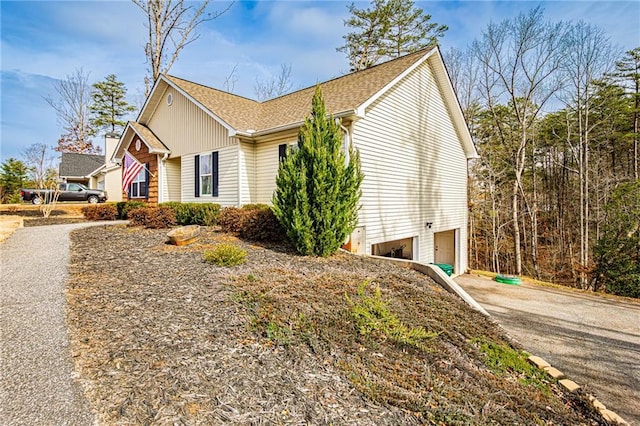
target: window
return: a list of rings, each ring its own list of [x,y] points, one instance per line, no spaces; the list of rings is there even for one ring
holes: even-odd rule
[[[218,152],[214,152],[207,154],[195,155],[195,197],[208,196],[218,197],[219,178],[218,173]]]
[[[129,198],[147,198],[147,174],[146,165],[134,179],[129,188]]]
[[[67,191],[79,191],[82,189],[79,184],[73,183],[71,183],[67,185]]]
[[[287,158],[287,144],[280,144],[278,148],[279,148],[279,160],[280,162]]]
[[[281,144],[278,146],[278,150],[279,160],[280,162],[284,160],[287,156],[289,151],[293,150],[297,150],[298,148],[297,142],[291,142],[287,144]]]
[[[213,178],[212,171],[212,154],[200,155],[200,195],[203,196],[207,195],[212,196],[212,182]]]

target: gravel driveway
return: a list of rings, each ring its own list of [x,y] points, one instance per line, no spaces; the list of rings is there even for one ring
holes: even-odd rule
[[[501,284],[484,277],[464,275],[454,279],[499,322],[504,328],[530,352],[544,358],[571,379],[584,386],[594,394],[610,409],[616,412],[632,425],[640,425],[640,303],[626,299],[606,297],[575,291],[536,286],[524,283],[520,286]]]
[[[73,368],[65,319],[65,302],[64,287],[69,257],[69,232],[78,228],[103,224],[99,222],[79,224],[44,226],[19,229],[0,246],[1,259],[0,296],[0,425],[31,425],[40,424],[63,425],[89,425],[96,422],[78,384],[74,379]],[[115,221],[108,224],[124,223]]]

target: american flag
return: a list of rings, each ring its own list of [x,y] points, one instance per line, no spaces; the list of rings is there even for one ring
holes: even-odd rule
[[[127,191],[129,186],[135,178],[140,172],[144,167],[144,165],[138,161],[126,150],[123,165],[123,170],[122,185],[123,191]]]

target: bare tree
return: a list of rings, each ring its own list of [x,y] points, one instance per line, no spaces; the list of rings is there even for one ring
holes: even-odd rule
[[[279,74],[273,75],[268,80],[263,80],[256,78],[254,89],[256,96],[259,101],[263,101],[283,95],[289,92],[292,88],[291,75],[291,64],[281,64]]]
[[[132,0],[147,16],[148,41],[145,46],[145,53],[150,65],[150,75],[145,76],[145,96],[149,93],[151,87],[161,73],[168,72],[177,59],[181,51],[184,47],[198,39],[199,35],[195,31],[200,24],[216,19],[231,8],[233,1],[224,10],[211,13],[205,13],[210,0],[205,0],[198,5],[187,3],[183,0]]]
[[[57,174],[53,166],[54,159],[50,154],[50,149],[45,143],[36,143],[31,145],[23,151],[22,155],[25,165],[27,166],[30,177],[39,188],[44,188],[47,183],[51,181],[55,182],[55,179]]]
[[[235,88],[235,84],[238,80],[237,73],[238,64],[236,63],[229,74],[227,75],[223,84],[224,90],[232,94]]]
[[[543,10],[538,7],[525,14],[521,14],[513,20],[505,20],[498,24],[491,23],[483,33],[481,40],[474,43],[473,51],[480,64],[481,72],[480,85],[488,108],[495,117],[494,123],[498,133],[504,140],[505,145],[513,148],[513,179],[511,197],[515,274],[522,274],[520,215],[519,209],[522,189],[522,178],[526,163],[526,153],[534,122],[547,102],[562,86],[560,69],[564,51],[563,37],[567,30],[565,23],[550,23],[543,20]],[[495,108],[501,103],[508,103],[513,110],[517,125],[516,131],[504,128],[505,124],[499,118]],[[536,268],[537,231],[532,229],[532,257]],[[536,226],[536,205],[529,207],[532,226]]]
[[[84,72],[81,67],[72,74],[68,75],[65,80],[58,80],[53,84],[58,96],[54,98],[50,96],[43,98],[56,111],[59,123],[63,128],[64,132],[58,142],[57,151],[64,152],[91,153],[100,153],[100,148],[94,146],[90,138],[95,135],[95,130],[90,123],[91,85],[89,81],[89,74]]]
[[[580,220],[580,284],[582,288],[587,288],[587,273],[589,269],[590,257],[590,213],[591,207],[590,192],[590,165],[591,161],[590,157],[591,133],[596,126],[603,124],[592,118],[596,96],[596,79],[600,79],[613,68],[615,53],[608,38],[600,28],[579,21],[571,27],[567,35],[568,45],[564,56],[565,62],[565,72],[568,78],[568,89],[564,97],[566,105],[575,121],[577,141],[573,143],[571,139],[567,139],[576,163],[579,176]]]

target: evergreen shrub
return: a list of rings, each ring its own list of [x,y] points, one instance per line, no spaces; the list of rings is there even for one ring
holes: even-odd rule
[[[203,253],[203,258],[206,262],[214,264],[218,266],[227,266],[227,267],[240,265],[246,262],[247,255],[247,251],[232,244],[223,243],[218,245],[213,250],[205,250]]]
[[[346,156],[343,145],[343,134],[339,124],[327,113],[319,85],[313,97],[311,114],[298,134],[298,150],[289,150],[280,164],[276,181],[276,190],[273,197],[273,210],[276,217],[299,252],[304,255],[328,256],[334,253],[345,241],[357,224],[357,215],[361,193],[360,187],[363,177],[361,170],[359,153],[350,145]]]
[[[212,226],[217,224],[220,211],[220,205],[213,203],[192,203],[170,202],[160,204],[160,206],[169,208],[174,211],[177,223],[182,226],[191,225]]]
[[[147,203],[140,201],[123,201],[116,203],[117,213],[117,218],[120,220],[124,220],[128,219],[128,212],[133,209],[147,207]]]
[[[241,229],[246,215],[248,211],[240,208],[234,207],[226,207],[221,209],[218,219],[218,223],[221,228],[222,232],[235,233],[239,233]]]
[[[88,220],[94,221],[109,220],[116,220],[118,216],[118,212],[116,206],[112,204],[103,204],[101,205],[90,205],[82,207],[81,211],[84,217]]]
[[[279,242],[286,239],[286,234],[270,207],[264,204],[263,207],[245,210],[243,218],[241,222],[239,233],[241,238],[254,241],[264,241]]]
[[[176,225],[176,220],[175,215],[172,209],[165,207],[146,207],[129,210],[128,217],[131,226],[142,226],[146,228],[157,229],[167,228]]]

